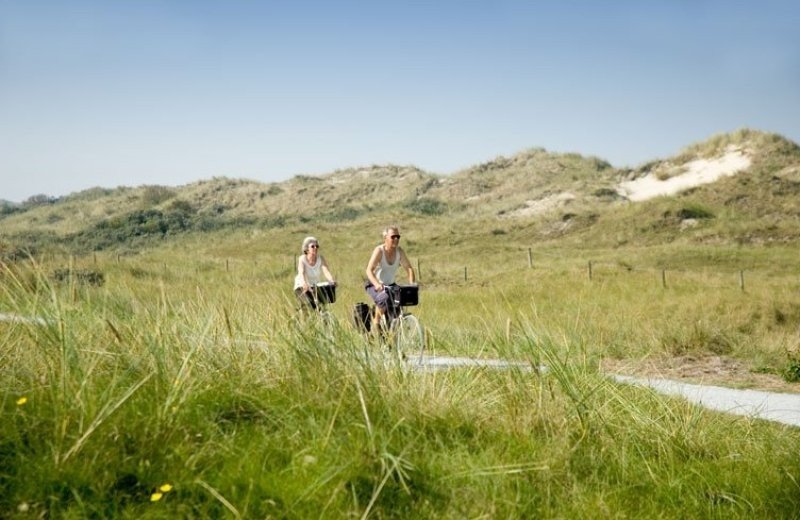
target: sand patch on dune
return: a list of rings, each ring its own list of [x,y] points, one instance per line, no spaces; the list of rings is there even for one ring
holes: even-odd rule
[[[564,206],[576,199],[575,195],[568,192],[564,192],[551,195],[535,200],[529,200],[525,201],[525,206],[512,211],[504,215],[507,217],[528,217],[543,214]]]
[[[659,196],[672,195],[700,185],[711,183],[725,176],[731,176],[749,167],[751,163],[751,157],[740,148],[730,144],[726,149],[724,154],[719,157],[711,159],[697,159],[681,165],[681,173],[665,178],[658,172],[651,172],[644,176],[637,179],[620,183],[617,191],[631,201],[640,201]]]

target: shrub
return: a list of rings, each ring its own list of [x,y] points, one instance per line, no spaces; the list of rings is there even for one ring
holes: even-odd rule
[[[333,211],[326,214],[322,216],[322,220],[333,222],[348,221],[356,220],[355,219],[361,215],[361,211],[357,209],[350,206],[346,206],[344,207]]]
[[[440,215],[447,211],[447,204],[437,199],[430,197],[422,197],[418,198],[412,199],[404,203],[404,207],[409,210],[416,213],[429,216]]]
[[[61,283],[67,283],[74,279],[76,281],[81,284],[86,284],[98,287],[104,285],[105,279],[104,273],[96,270],[74,270],[67,268],[61,268],[54,271],[53,276],[54,280]]]
[[[788,362],[782,373],[783,378],[788,382],[800,382],[800,353],[796,352],[790,352],[788,355]]]
[[[593,195],[598,198],[615,200],[623,198],[615,189],[611,188],[601,188],[594,191]]]
[[[14,213],[23,210],[19,205],[6,201],[0,201],[0,216],[10,215]]]
[[[715,217],[712,211],[698,204],[694,204],[681,208],[677,213],[678,218],[682,220],[691,219],[710,219]]]
[[[162,186],[146,186],[142,195],[142,202],[145,207],[157,205],[175,196],[175,190]]]

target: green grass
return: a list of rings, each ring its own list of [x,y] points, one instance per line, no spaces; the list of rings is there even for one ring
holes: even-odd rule
[[[534,267],[528,267],[526,242],[468,223],[454,235],[445,224],[422,225],[411,219],[402,223],[405,246],[423,271],[421,305],[413,310],[429,331],[431,353],[515,359],[548,366],[548,372],[470,368],[433,372],[404,370],[346,324],[352,303],[366,299],[358,281],[379,223],[321,226],[313,230],[341,283],[334,312],[341,326],[328,335],[316,322],[299,320],[289,290],[296,242],[312,229],[241,231],[174,241],[131,257],[101,256],[74,259],[75,267],[102,270],[107,281],[101,288],[72,281],[57,284],[50,275],[64,264],[56,258],[36,267],[24,262],[2,269],[1,311],[49,319],[49,326],[0,321],[0,516],[192,518],[203,517],[280,518],[529,518],[534,517],[789,518],[799,509],[798,429],[716,413],[645,390],[612,383],[597,369],[602,358],[636,359],[683,354],[732,356],[757,367],[785,368],[800,322],[792,249],[714,248],[566,249],[541,243],[533,252]],[[448,240],[460,254],[448,257],[436,246]],[[150,497],[165,482],[174,487],[155,502]],[[740,266],[746,268],[745,291],[739,285]]]
[[[220,178],[179,188],[147,187],[91,190],[54,201],[40,200],[2,215],[0,262],[0,313],[45,318],[48,325],[0,320],[0,517],[105,518],[539,518],[795,518],[800,507],[798,429],[709,411],[647,390],[612,383],[599,368],[608,360],[638,362],[721,356],[754,371],[797,381],[800,363],[800,281],[798,277],[798,145],[775,135],[744,130],[699,143],[671,161],[677,164],[722,153],[730,143],[748,149],[754,159],[750,171],[680,195],[631,204],[619,201],[613,188],[623,175],[647,173],[658,161],[632,172],[616,170],[598,159],[533,150],[483,163],[446,179],[410,167],[380,166],[342,170],[321,178],[301,176],[276,185]],[[421,304],[412,310],[426,328],[429,354],[521,360],[549,370],[462,368],[436,372],[408,371],[347,325],[353,304],[367,299],[362,287],[364,265],[385,224],[400,223],[404,246],[421,275]],[[301,239],[315,234],[340,284],[332,310],[341,326],[332,330],[296,314],[290,286]],[[507,218],[516,210],[567,191],[576,199],[541,216]],[[164,483],[172,486],[155,502],[151,497]]]

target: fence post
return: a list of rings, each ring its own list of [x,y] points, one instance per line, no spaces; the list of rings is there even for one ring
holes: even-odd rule
[[[467,268],[465,265],[464,270],[464,281],[467,281]]]
[[[418,257],[417,262],[417,271],[416,275],[417,281],[421,280],[421,275],[420,260]]]
[[[739,275],[740,287],[741,291],[744,291],[745,289],[744,277],[743,270],[740,270]]]
[[[588,261],[588,275],[590,282],[592,279],[592,261]]]
[[[226,272],[230,271],[229,270],[229,259],[226,258]]]
[[[528,262],[529,268],[532,268],[532,255],[531,248],[528,248]]]
[[[666,288],[666,282],[665,269],[662,269],[661,275],[662,285],[663,288]]]

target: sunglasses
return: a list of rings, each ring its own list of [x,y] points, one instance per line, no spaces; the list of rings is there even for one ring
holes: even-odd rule
[[[390,238],[393,239],[400,239],[401,237],[401,235],[397,234],[393,235],[391,235]]]
[[[317,244],[312,244],[307,247],[311,248],[319,248],[319,245]]]

